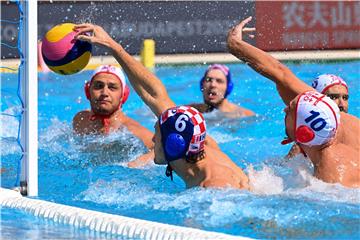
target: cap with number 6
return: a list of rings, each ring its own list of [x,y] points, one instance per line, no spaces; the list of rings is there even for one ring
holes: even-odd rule
[[[192,107],[186,106],[178,106],[166,110],[160,115],[159,120],[162,142],[167,163],[190,155],[194,155],[204,150],[206,131],[206,126],[204,118],[201,113]]]

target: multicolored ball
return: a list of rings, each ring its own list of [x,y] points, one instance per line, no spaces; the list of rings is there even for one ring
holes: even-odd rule
[[[47,66],[53,71],[59,74],[68,75],[76,73],[82,70],[88,63],[91,57],[92,45],[87,42],[73,39],[76,33],[73,29],[74,29],[75,24],[69,23],[63,23],[55,26],[47,32],[43,39],[41,53],[42,51],[43,58]]]

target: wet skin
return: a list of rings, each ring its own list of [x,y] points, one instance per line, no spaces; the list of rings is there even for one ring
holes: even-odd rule
[[[341,85],[333,85],[335,86],[330,87],[324,94],[331,98],[338,106],[340,110],[347,113],[348,111],[348,101],[349,97],[347,88],[345,86]]]
[[[209,105],[216,107],[217,106],[223,101],[227,86],[227,81],[226,77],[222,71],[217,69],[213,69],[208,72],[203,83],[203,94],[204,102]]]
[[[93,78],[90,88],[90,94],[91,98],[90,102],[92,110],[97,114],[103,115],[110,114],[116,111],[119,107],[122,95],[122,87],[120,82],[117,77],[112,74],[106,73],[100,73]]]

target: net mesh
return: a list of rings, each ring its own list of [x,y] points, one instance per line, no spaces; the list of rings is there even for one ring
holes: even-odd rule
[[[1,46],[2,52],[1,57],[2,59],[0,67],[0,87],[1,91],[0,94],[1,98],[0,105],[0,162],[1,186],[8,187],[15,187],[20,185],[21,166],[24,156],[24,147],[21,141],[21,136],[22,120],[24,116],[25,105],[21,94],[22,88],[23,70],[25,60],[23,50],[21,46],[21,38],[23,33],[24,21],[24,15],[22,3],[19,1],[11,1],[1,4],[7,4],[14,5],[14,13],[16,16],[10,19],[2,19],[3,13],[0,19],[1,29]],[[16,33],[13,35],[11,29],[15,29]]]

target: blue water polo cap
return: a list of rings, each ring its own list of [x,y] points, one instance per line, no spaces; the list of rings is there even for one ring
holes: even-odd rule
[[[220,64],[213,64],[208,67],[202,78],[200,82],[200,86],[201,92],[203,89],[203,82],[205,81],[207,74],[210,70],[214,70],[216,69],[222,71],[225,76],[226,76],[227,80],[227,87],[225,92],[224,97],[225,98],[232,92],[234,85],[232,81],[231,73],[228,67],[224,65]]]
[[[205,121],[201,113],[196,110],[195,108],[187,106],[181,106],[168,109],[161,114],[159,118],[159,123],[164,151],[167,162],[173,161],[187,156],[196,154],[202,151],[204,148],[206,132],[206,126]]]

